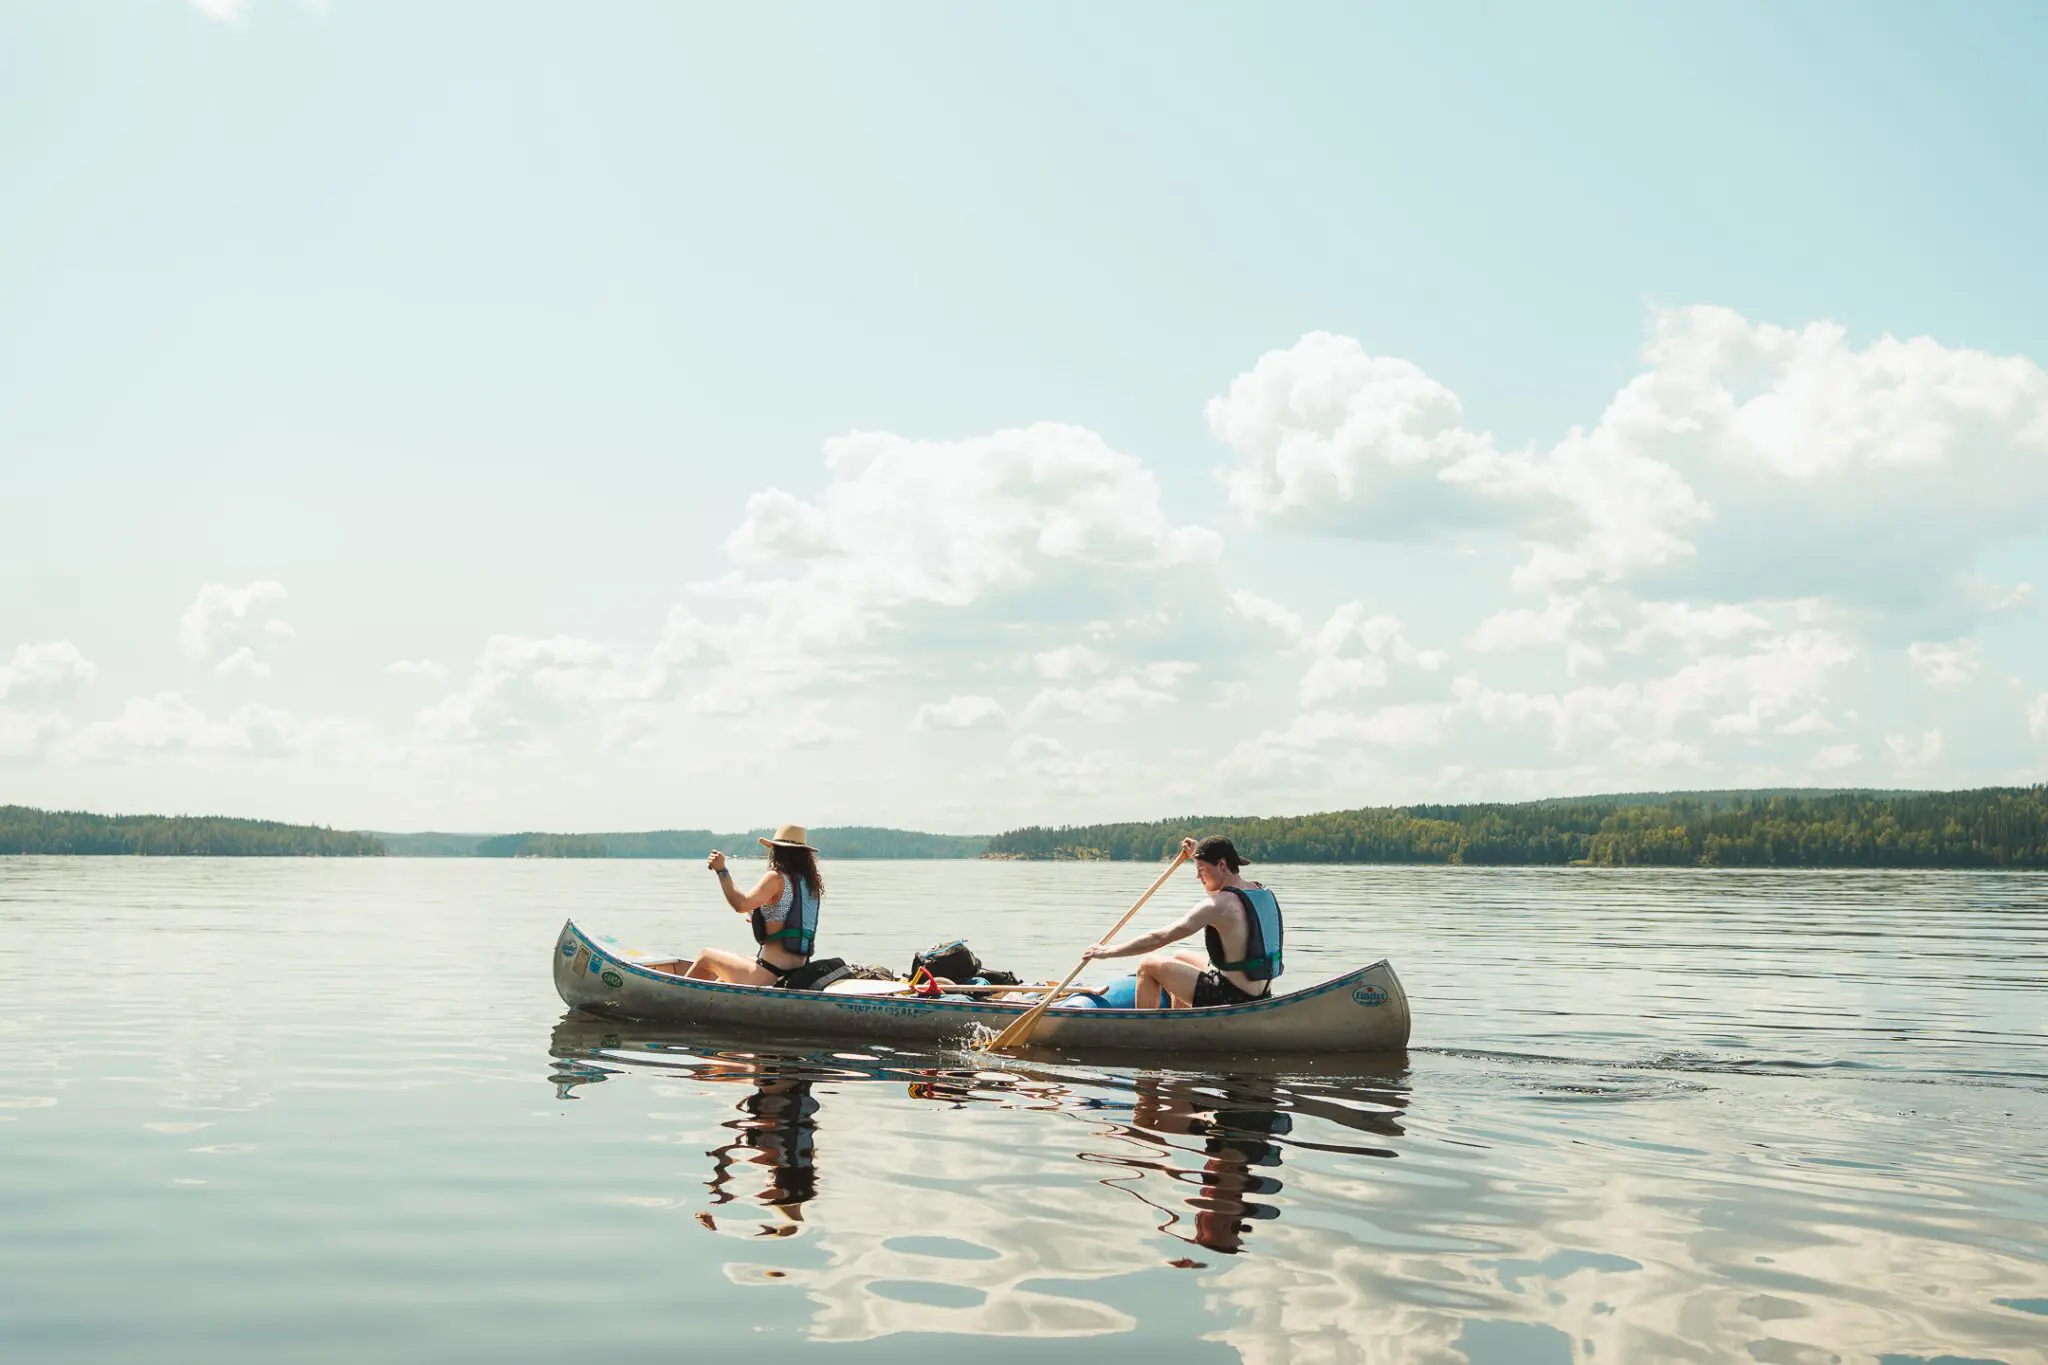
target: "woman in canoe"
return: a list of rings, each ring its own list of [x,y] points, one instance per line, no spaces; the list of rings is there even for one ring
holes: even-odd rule
[[[685,977],[760,986],[790,986],[811,960],[823,890],[813,847],[807,844],[804,827],[784,824],[772,837],[758,840],[768,850],[769,870],[751,890],[743,893],[736,887],[723,852],[712,851],[706,866],[716,874],[722,894],[735,913],[748,914],[758,950],[753,958],[717,948],[704,948],[684,972]]]

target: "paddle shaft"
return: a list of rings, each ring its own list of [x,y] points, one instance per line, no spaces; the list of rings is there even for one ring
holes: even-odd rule
[[[905,988],[899,991],[874,993],[879,998],[894,998],[907,995],[926,996],[937,998],[958,993],[971,993],[984,999],[992,999],[1004,993],[1037,993],[1047,991],[1048,987],[1043,983],[1031,985],[1005,986],[949,986],[937,993],[928,993]],[[1065,991],[1066,995],[1091,993],[1085,988],[1075,987]]]
[[[984,1046],[983,1050],[991,1051],[1023,1045],[1043,1013],[1085,968],[1091,959],[1083,957],[1050,994]],[[1107,943],[1120,932],[1188,857],[1184,849],[1174,859],[1167,868],[1110,930],[1097,941],[1097,947]]]
[[[1009,992],[1035,992],[1047,989],[1049,983],[1023,983],[1008,985],[963,984],[944,984],[937,993],[956,993],[997,994]],[[898,993],[914,991],[916,989],[904,984]]]

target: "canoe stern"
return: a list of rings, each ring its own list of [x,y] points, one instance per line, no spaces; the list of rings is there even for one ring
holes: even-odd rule
[[[553,977],[557,991],[564,1003],[574,1008],[603,1008],[618,1004],[625,978],[601,947],[586,937],[572,920],[563,925],[553,956]]]

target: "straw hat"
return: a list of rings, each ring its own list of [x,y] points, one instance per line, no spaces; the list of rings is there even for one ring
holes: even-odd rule
[[[774,845],[807,849],[816,852],[814,848],[806,842],[807,834],[805,827],[798,825],[786,824],[777,828],[772,838],[761,838],[757,841],[765,847]]]

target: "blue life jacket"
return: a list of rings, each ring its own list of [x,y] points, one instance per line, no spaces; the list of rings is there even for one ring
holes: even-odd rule
[[[1224,888],[1238,898],[1245,913],[1247,938],[1244,958],[1237,961],[1226,961],[1222,938],[1215,926],[1205,926],[1204,936],[1210,962],[1217,971],[1237,971],[1253,981],[1270,981],[1281,975],[1284,928],[1280,907],[1272,892],[1264,888],[1232,888]]]
[[[767,927],[766,906],[755,909],[751,916],[751,926],[754,939],[759,945],[778,941],[787,953],[806,960],[812,956],[818,916],[819,904],[801,878],[787,872],[780,874],[784,877],[787,906],[780,929],[770,932]]]

